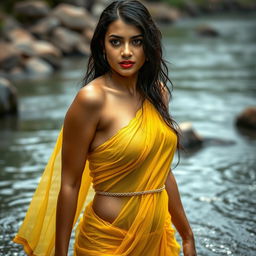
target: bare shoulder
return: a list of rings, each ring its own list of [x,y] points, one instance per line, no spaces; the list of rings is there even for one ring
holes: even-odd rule
[[[98,82],[93,82],[93,81],[80,89],[75,98],[74,101],[82,107],[83,107],[89,110],[93,110],[101,108],[103,106],[105,99],[105,93],[101,86],[100,86]]]

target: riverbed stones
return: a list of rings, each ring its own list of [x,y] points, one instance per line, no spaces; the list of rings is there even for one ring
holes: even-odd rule
[[[172,7],[166,3],[152,2],[143,2],[151,14],[154,20],[161,23],[170,23],[174,22],[179,19],[182,15],[181,11],[174,7]]]
[[[72,31],[66,28],[60,27],[58,27],[53,31],[51,39],[50,39],[53,44],[61,50],[63,54],[68,55],[70,55],[76,51],[77,46],[82,40],[82,38],[80,34],[74,31]]]
[[[7,114],[16,114],[18,110],[17,97],[17,91],[15,87],[10,83],[10,81],[2,77],[0,77],[0,117],[2,117]]]
[[[40,20],[34,25],[29,29],[31,33],[40,39],[48,39],[48,37],[51,33],[56,27],[60,26],[60,22],[58,18],[51,16],[49,16]]]
[[[203,142],[203,138],[193,129],[192,124],[191,122],[184,122],[179,125],[181,130],[181,142],[182,146],[186,149],[192,149],[196,148],[201,147]]]
[[[236,118],[236,125],[240,128],[248,129],[256,132],[256,106],[252,106],[247,108],[239,114]]]
[[[219,32],[215,29],[212,27],[208,25],[201,25],[197,27],[196,30],[197,34],[201,36],[208,37],[217,37],[219,36]]]
[[[14,9],[15,14],[22,18],[31,19],[38,19],[44,17],[48,14],[50,10],[49,7],[45,1],[23,1],[15,4]]]
[[[0,55],[0,69],[8,71],[9,70],[18,65],[21,61],[20,52],[12,45],[6,42],[0,42],[0,50],[1,48]]]
[[[45,61],[44,60],[37,57],[32,57],[25,61],[24,65],[25,67],[25,69],[29,76],[34,77],[40,77],[48,75],[52,73],[53,71],[53,67]]]
[[[77,7],[72,5],[66,4],[60,4],[53,10],[52,15],[58,18],[63,26],[72,30],[76,30],[81,31],[85,29],[85,27],[94,27],[96,23],[94,19],[89,12],[85,9],[81,7]]]

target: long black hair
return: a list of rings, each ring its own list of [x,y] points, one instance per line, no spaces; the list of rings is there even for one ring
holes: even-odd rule
[[[176,134],[178,139],[178,149],[180,149],[180,134],[178,125],[171,116],[165,103],[164,102],[164,89],[169,95],[169,99],[171,99],[172,95],[170,90],[167,85],[169,81],[172,90],[173,85],[168,76],[168,68],[165,61],[162,56],[162,48],[161,41],[162,35],[153,20],[149,12],[143,4],[136,0],[118,0],[120,1],[115,1],[105,8],[100,17],[90,44],[91,56],[89,57],[87,71],[84,79],[85,85],[94,79],[110,71],[110,67],[104,56],[104,38],[109,25],[113,22],[121,18],[125,23],[136,26],[141,32],[143,36],[143,46],[145,55],[147,60],[139,71],[137,84],[137,88],[144,100],[146,97],[153,104],[169,127],[171,127]]]

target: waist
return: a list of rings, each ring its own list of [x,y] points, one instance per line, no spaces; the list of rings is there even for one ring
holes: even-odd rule
[[[115,192],[99,191],[95,191],[96,194],[101,195],[117,197],[127,197],[143,195],[148,194],[158,193],[162,192],[165,188],[165,185],[163,185],[163,186],[157,189],[143,191],[129,192]]]

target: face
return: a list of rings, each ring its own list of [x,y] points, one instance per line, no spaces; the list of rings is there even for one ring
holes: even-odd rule
[[[126,77],[136,75],[145,62],[145,56],[143,46],[143,37],[141,31],[137,27],[124,23],[120,18],[110,24],[107,30],[104,41],[106,58],[113,72],[117,73],[122,76]]]

